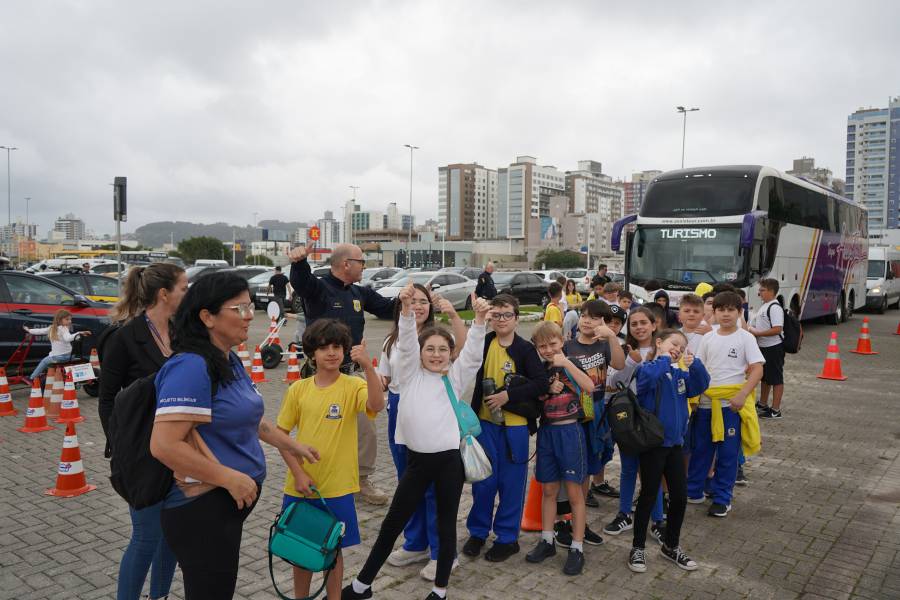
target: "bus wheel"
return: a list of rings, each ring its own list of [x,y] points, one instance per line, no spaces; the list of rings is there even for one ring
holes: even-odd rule
[[[854,311],[855,294],[851,291],[848,302],[846,305],[844,313],[844,322],[849,321],[853,317]]]
[[[826,316],[826,323],[833,325],[837,325],[845,320],[844,315],[845,298],[842,291],[839,302],[835,309],[835,312],[831,314]]]

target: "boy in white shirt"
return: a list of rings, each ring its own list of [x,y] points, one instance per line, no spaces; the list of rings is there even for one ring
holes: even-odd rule
[[[784,372],[785,353],[781,334],[783,329],[785,315],[784,310],[776,298],[779,288],[778,280],[769,278],[760,280],[758,295],[764,302],[751,321],[749,330],[756,338],[765,360],[757,412],[761,418],[782,419],[782,414],[780,409],[784,388]],[[770,387],[772,391],[772,406],[768,407],[768,400]]]

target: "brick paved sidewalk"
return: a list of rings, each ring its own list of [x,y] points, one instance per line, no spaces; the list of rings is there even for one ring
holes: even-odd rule
[[[809,324],[802,354],[789,357],[784,421],[763,421],[763,452],[748,463],[749,487],[737,489],[733,512],[724,520],[707,518],[704,506],[688,505],[682,545],[701,565],[693,574],[679,570],[652,551],[648,553],[648,573],[631,574],[625,563],[631,538],[628,533],[586,550],[585,574],[572,579],[561,574],[563,555],[538,566],[526,565],[523,554],[536,542],[537,534],[522,534],[522,552],[501,565],[465,558],[451,580],[451,598],[533,599],[542,598],[900,598],[900,386],[896,385],[900,336],[894,336],[898,312],[871,316],[873,345],[882,354],[870,357],[850,354],[862,319],[838,327],[846,382],[817,380],[831,327]],[[95,399],[78,398],[88,420],[77,428],[89,481],[99,486],[98,490],[68,501],[42,495],[43,490],[53,486],[64,430],[28,435],[15,431],[23,416],[0,419],[0,599],[114,598],[119,561],[130,532],[127,508],[109,486]],[[245,526],[237,598],[274,599],[266,564],[265,537],[280,503],[284,469],[276,452],[267,451],[270,470],[260,503]],[[418,576],[419,565],[403,568],[385,567],[375,584],[376,598],[424,598],[431,586]],[[387,509],[358,505],[363,544],[348,551],[346,582],[359,569]],[[379,415],[379,463],[375,479],[384,490],[393,491],[396,481],[386,442],[386,416]],[[617,501],[606,499],[599,509],[588,509],[589,523],[598,532],[617,510]],[[275,382],[263,386],[268,416],[275,417],[285,385]],[[464,520],[471,502],[470,491],[464,490],[458,532],[460,547],[465,538]],[[27,389],[14,392],[15,405],[22,411],[27,401]],[[182,598],[180,577],[177,573],[171,598]],[[289,589],[287,566],[280,566],[280,581]],[[619,477],[617,459],[609,470],[614,485]],[[270,378],[281,380],[284,366]]]

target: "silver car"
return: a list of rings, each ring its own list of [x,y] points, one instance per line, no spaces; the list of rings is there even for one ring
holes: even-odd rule
[[[398,296],[400,291],[410,282],[420,284],[437,294],[450,301],[457,310],[471,309],[471,295],[475,289],[477,282],[455,273],[439,272],[414,272],[393,281],[389,285],[376,290],[379,294],[387,298],[394,298]]]

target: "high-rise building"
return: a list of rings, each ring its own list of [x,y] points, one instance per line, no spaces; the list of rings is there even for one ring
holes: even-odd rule
[[[342,223],[333,219],[333,211],[327,210],[324,213],[324,218],[318,220],[316,224],[319,229],[319,239],[316,243],[317,247],[333,249],[337,245],[343,242],[342,230]]]
[[[515,162],[504,168],[499,169],[497,175],[497,238],[524,239],[527,246],[530,218],[550,217],[550,197],[565,195],[566,189],[566,181],[565,174],[554,167],[538,165],[536,157],[526,156],[518,156]]]
[[[77,240],[85,238],[85,227],[84,222],[73,214],[70,213],[56,219],[53,231],[60,232],[65,240]]]
[[[402,220],[396,202],[391,202],[387,208],[384,217],[384,229],[398,230],[402,230]]]
[[[624,203],[624,215],[637,214],[639,211],[646,193],[648,186],[653,179],[663,172],[659,170],[647,170],[632,174],[631,181],[623,183],[625,196]]]
[[[578,170],[566,172],[566,188],[569,199],[569,212],[573,214],[590,215],[598,215],[598,220],[592,221],[589,217],[586,222],[592,222],[591,238],[596,238],[596,242],[608,249],[612,225],[617,220],[623,216],[625,197],[624,183],[613,181],[611,177],[602,173],[601,162],[587,160],[578,162]]]
[[[439,220],[443,225],[447,240],[477,240],[496,238],[497,216],[496,211],[497,189],[497,171],[486,168],[476,163],[458,163],[439,168],[438,211]]]
[[[900,176],[897,171],[900,158],[900,96],[891,99],[887,108],[860,109],[848,116],[847,125],[847,142],[845,196],[863,204],[868,209],[868,226],[869,232],[885,229],[897,229],[900,209]]]
[[[787,174],[809,180],[836,191],[835,186],[835,181],[831,170],[824,167],[817,168],[815,165],[815,159],[811,157],[803,157],[793,160],[793,166],[791,170],[786,171]]]

